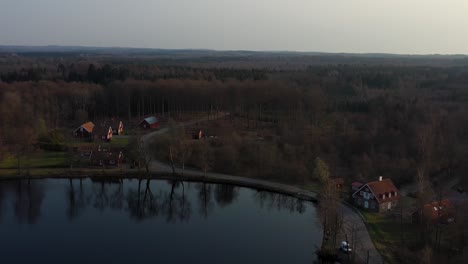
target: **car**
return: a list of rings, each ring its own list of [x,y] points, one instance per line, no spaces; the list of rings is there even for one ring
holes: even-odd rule
[[[340,250],[346,253],[351,253],[352,251],[351,245],[346,241],[342,241],[340,246]]]

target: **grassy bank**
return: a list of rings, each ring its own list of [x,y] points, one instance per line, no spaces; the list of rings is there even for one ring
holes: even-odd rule
[[[69,159],[66,152],[56,152],[42,151],[44,152],[39,152],[27,154],[20,157],[21,168],[60,168],[67,167],[69,163]],[[0,169],[18,169],[18,158],[12,155],[7,155],[4,159],[0,161]]]
[[[131,136],[114,136],[110,142],[101,141],[85,142],[78,141],[69,143],[68,146],[71,147],[90,146],[95,146],[99,145],[103,146],[120,147],[126,147],[128,144],[130,137]]]

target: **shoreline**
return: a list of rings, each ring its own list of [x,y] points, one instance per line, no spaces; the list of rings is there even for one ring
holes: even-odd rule
[[[0,180],[37,179],[82,179],[86,178],[108,180],[134,179],[167,180],[175,180],[193,182],[204,182],[208,183],[233,185],[265,191],[278,193],[294,197],[300,199],[317,203],[317,194],[292,185],[271,181],[237,176],[230,176],[226,175],[220,176],[214,176],[209,174],[203,175],[199,175],[188,172],[182,174],[178,173],[174,174],[170,173],[158,173],[152,172],[148,174],[142,171],[98,170],[78,170],[56,169],[31,169],[27,175],[5,175],[5,170],[0,170]]]

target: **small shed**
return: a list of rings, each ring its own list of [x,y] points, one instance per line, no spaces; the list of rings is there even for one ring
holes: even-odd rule
[[[75,137],[86,138],[92,138],[94,130],[95,125],[91,122],[87,122],[77,127],[79,128],[75,129],[73,133]]]
[[[154,116],[153,116],[143,119],[139,124],[139,126],[144,129],[154,129],[159,128],[160,124],[159,119]]]

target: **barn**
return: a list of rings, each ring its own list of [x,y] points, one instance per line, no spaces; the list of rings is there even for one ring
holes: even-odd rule
[[[84,138],[92,138],[93,136],[94,129],[95,125],[91,122],[86,122],[78,127],[73,133],[75,137]]]
[[[159,128],[160,124],[159,119],[153,116],[152,117],[148,117],[142,120],[139,124],[140,127],[146,129],[154,129]]]

